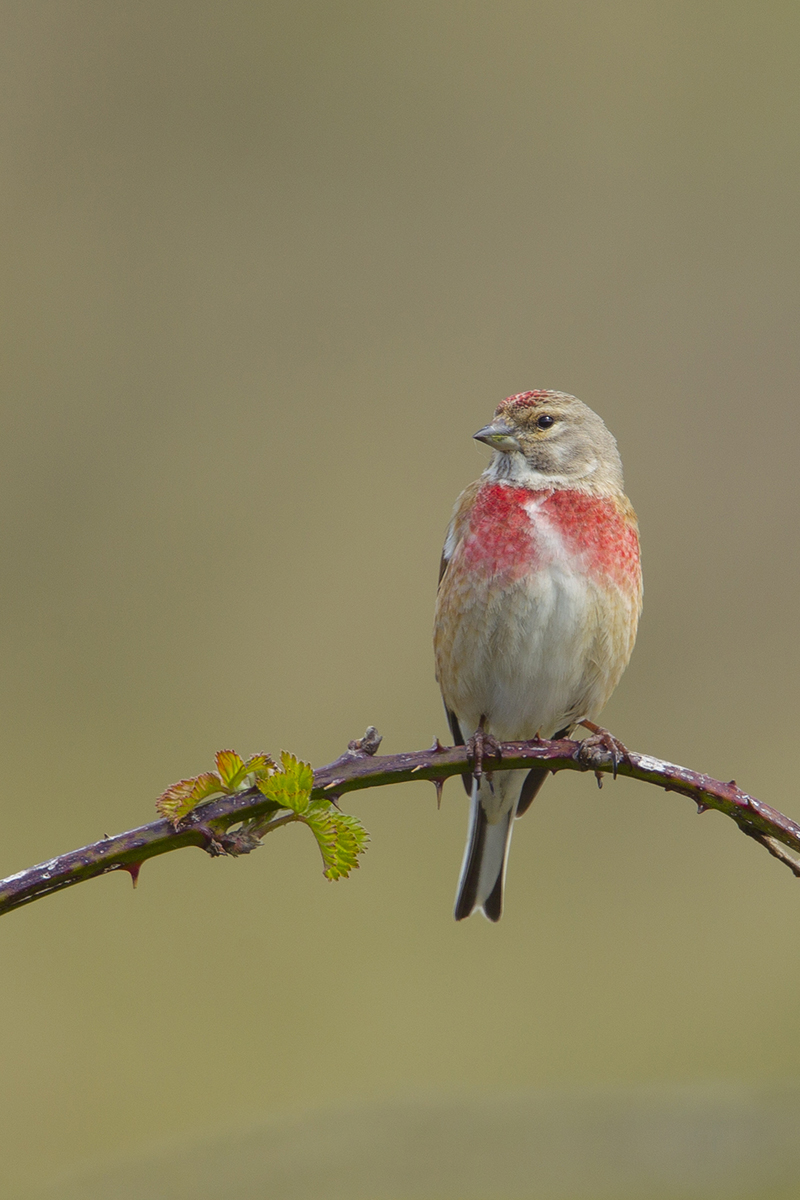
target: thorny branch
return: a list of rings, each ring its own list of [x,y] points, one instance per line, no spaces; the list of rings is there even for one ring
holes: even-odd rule
[[[198,846],[213,856],[247,854],[256,844],[251,836],[238,835],[236,827],[244,820],[263,816],[272,806],[257,789],[250,789],[201,804],[175,829],[168,820],[159,820],[59,856],[0,881],[0,915],[56,891],[109,872],[124,870],[136,881],[142,863],[149,858],[188,846]],[[735,821],[739,828],[800,877],[800,863],[786,848],[800,855],[800,825],[767,804],[741,791],[733,781],[726,783],[668,762],[630,751],[626,759],[615,764],[610,749],[566,739],[553,741],[513,742],[500,745],[501,758],[485,762],[485,769],[497,770],[541,768],[555,773],[561,770],[592,771],[602,783],[602,774],[620,774],[691,798],[699,810],[716,809]],[[381,738],[371,726],[361,740],[351,742],[347,751],[334,762],[315,771],[313,798],[335,800],[350,791],[417,780],[433,781],[439,796],[445,779],[472,769],[465,747],[442,747],[437,740],[429,750],[385,756],[376,755]],[[281,811],[262,826],[265,833],[295,818]]]

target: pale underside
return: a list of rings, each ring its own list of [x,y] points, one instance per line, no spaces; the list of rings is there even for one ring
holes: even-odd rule
[[[500,741],[526,740],[538,735],[546,738],[585,719],[595,720],[613,691],[631,655],[638,617],[639,596],[605,579],[592,579],[578,556],[563,555],[511,582],[466,569],[461,561],[463,546],[458,544],[442,580],[437,603],[435,648],[438,678],[446,707],[455,714],[464,737],[469,737],[485,717],[485,729]],[[499,818],[507,803],[499,793],[509,793],[520,783],[505,773],[494,804],[481,797],[490,820]]]
[[[449,620],[438,627],[436,641],[437,673],[446,706],[456,714],[465,734],[473,732],[484,715],[489,731],[500,740],[528,739],[538,734],[546,738],[581,719],[597,716],[615,687],[629,658],[636,621],[634,597],[626,597],[620,589],[603,587],[559,564],[552,564],[501,588],[493,587],[491,581],[474,575],[462,575],[451,589],[443,579],[441,602],[449,605]]]

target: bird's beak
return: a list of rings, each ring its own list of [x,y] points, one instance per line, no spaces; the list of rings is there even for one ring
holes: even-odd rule
[[[473,435],[475,439],[483,442],[495,450],[507,453],[521,450],[520,445],[509,426],[503,420],[498,420],[482,428]]]

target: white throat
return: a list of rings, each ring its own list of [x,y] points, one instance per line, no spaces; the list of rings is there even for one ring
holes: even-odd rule
[[[505,453],[497,451],[484,473],[485,477],[494,482],[506,482],[526,487],[532,490],[542,490],[552,488],[565,488],[578,486],[595,474],[599,466],[598,461],[593,458],[582,473],[565,475],[539,471],[532,466],[522,453],[516,452]]]

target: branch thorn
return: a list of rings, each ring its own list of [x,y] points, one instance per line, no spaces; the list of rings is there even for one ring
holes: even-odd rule
[[[141,868],[143,864],[143,860],[130,863],[121,864],[121,868],[129,874],[132,880],[132,884],[134,889],[137,887],[138,879]]]

